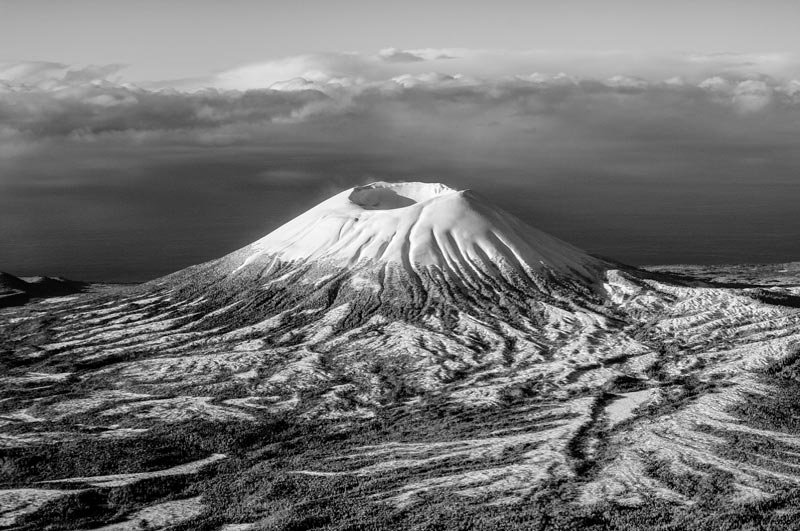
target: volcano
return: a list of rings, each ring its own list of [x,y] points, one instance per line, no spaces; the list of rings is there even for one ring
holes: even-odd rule
[[[440,314],[460,310],[474,313],[524,314],[540,301],[566,307],[602,304],[604,272],[614,266],[528,225],[471,190],[458,191],[438,183],[390,183],[380,182],[345,190],[314,207],[255,242],[224,257],[171,275],[153,283],[181,290],[215,289],[218,297],[257,297],[261,294],[280,292],[282,297],[268,299],[297,299],[298,295],[319,297],[319,290],[328,290],[327,298],[349,300],[359,306],[375,308],[376,297],[380,306],[403,308],[405,315],[425,315],[435,306]]]
[[[720,522],[732,530],[770,518],[776,529],[796,529],[800,426],[789,418],[797,409],[800,314],[797,303],[800,266],[705,268],[699,278],[689,266],[643,271],[600,259],[527,225],[471,190],[458,191],[441,184],[379,182],[342,191],[247,246],[227,255],[137,286],[92,285],[68,297],[28,298],[0,311],[0,441],[3,518],[24,531],[51,527],[107,529],[172,522],[180,529],[643,529],[653,522],[681,530],[694,521]],[[0,287],[15,297],[48,282],[0,275]]]
[[[335,390],[325,399],[296,404],[306,415],[372,414],[372,408],[386,402],[387,387],[401,386],[405,393],[458,390],[460,402],[495,402],[503,388],[469,384],[467,376],[502,367],[504,372],[525,358],[530,362],[550,357],[550,348],[574,334],[610,335],[607,272],[615,266],[528,225],[471,190],[459,191],[437,183],[377,183],[347,189],[314,207],[251,244],[218,259],[183,270],[140,286],[137,290],[146,301],[162,296],[178,307],[168,317],[186,320],[186,330],[203,337],[202,343],[215,349],[247,340],[249,346],[279,348],[283,353],[270,384],[261,390],[290,401],[300,392],[320,393],[334,385],[341,373],[369,398],[360,403]],[[374,380],[377,365],[399,373],[391,384]],[[181,343],[170,348],[184,351]]]

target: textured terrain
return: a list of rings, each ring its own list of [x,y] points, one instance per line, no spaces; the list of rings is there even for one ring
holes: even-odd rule
[[[341,193],[250,246],[224,257],[139,286],[93,286],[84,293],[34,301],[0,311],[0,526],[23,529],[135,528],[218,529],[506,529],[512,526],[534,529],[682,529],[795,528],[800,498],[800,266],[663,267],[638,270],[597,259],[525,225],[473,195],[437,185],[377,185]]]

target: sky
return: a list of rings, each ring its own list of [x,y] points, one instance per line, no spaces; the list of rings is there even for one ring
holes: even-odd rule
[[[261,236],[337,190],[375,180],[425,180],[473,188],[531,224],[595,253],[633,264],[660,263],[780,262],[800,259],[800,149],[800,43],[793,24],[800,19],[800,4],[786,1],[748,2],[693,1],[419,2],[85,1],[0,0],[0,269],[21,275],[50,274],[90,280],[139,281],[227,253]]]
[[[729,0],[635,0],[485,1],[457,0],[378,2],[371,0],[305,0],[301,2],[233,0],[222,3],[217,0],[1,0],[0,5],[0,61],[45,60],[75,65],[123,63],[129,65],[127,74],[132,80],[161,79],[202,76],[241,64],[314,52],[371,52],[391,46],[403,49],[426,48],[592,50],[726,52],[752,53],[781,52],[800,53],[800,40],[796,38],[796,24],[800,8],[794,0],[735,1]]]

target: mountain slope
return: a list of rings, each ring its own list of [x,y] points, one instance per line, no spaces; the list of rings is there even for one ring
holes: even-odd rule
[[[179,529],[219,529],[234,523],[248,529],[534,529],[751,528],[791,529],[800,516],[798,367],[800,311],[784,303],[797,296],[797,274],[789,272],[768,287],[728,278],[725,284],[645,273],[599,260],[525,225],[471,192],[456,192],[441,185],[377,183],[338,194],[247,247],[226,256],[132,288],[115,287],[0,311],[0,459],[0,501],[14,506],[17,528],[34,531],[58,521],[60,528],[91,528],[114,523],[132,525],[144,516],[186,506]]]
[[[613,266],[588,255],[570,245],[530,227],[470,191],[456,191],[440,184],[414,183],[377,183],[344,191],[313,208],[250,245],[220,259],[187,269],[154,282],[148,286],[167,286],[182,293],[209,292],[208,298],[263,310],[249,316],[319,306],[320,299],[330,308],[346,301],[352,304],[350,326],[362,325],[377,311],[389,318],[420,319],[432,314],[442,317],[457,309],[472,315],[516,321],[539,317],[544,303],[564,308],[580,306],[599,308],[603,303],[603,272]]]

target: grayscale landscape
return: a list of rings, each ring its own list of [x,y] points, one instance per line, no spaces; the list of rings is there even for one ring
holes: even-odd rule
[[[0,531],[800,531],[800,12],[798,1],[646,0],[453,0],[386,2],[371,0],[0,0]]]

